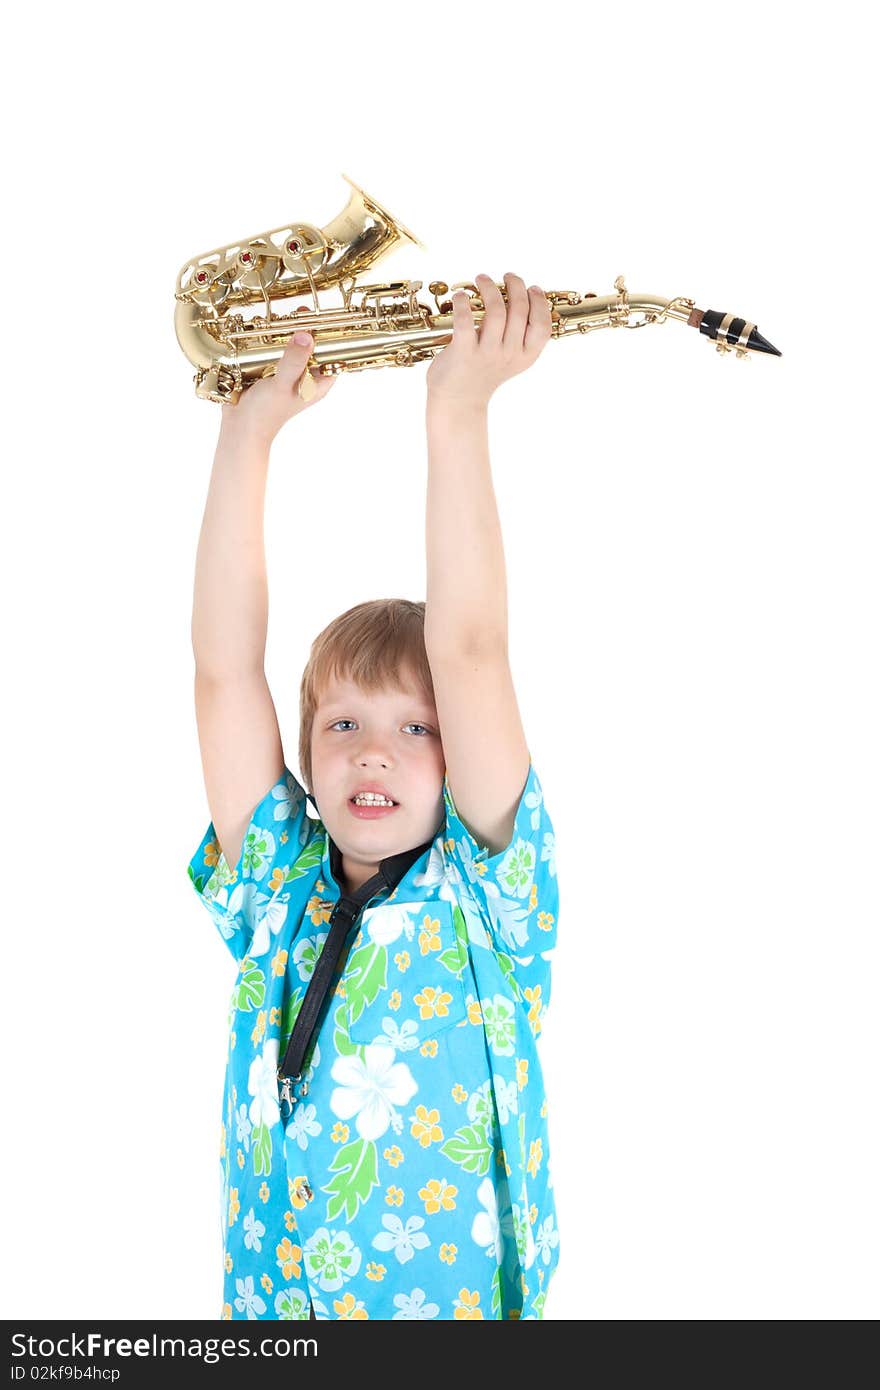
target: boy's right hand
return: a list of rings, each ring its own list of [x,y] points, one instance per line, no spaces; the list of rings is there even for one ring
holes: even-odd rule
[[[272,376],[255,382],[243,391],[236,405],[222,404],[221,430],[234,430],[259,439],[268,447],[280,429],[289,419],[323,399],[338,378],[334,375],[323,375],[316,369],[309,371],[315,386],[314,398],[306,402],[299,393],[298,387],[314,345],[312,335],[305,332],[305,343],[295,341],[302,333],[297,333],[290,338]]]

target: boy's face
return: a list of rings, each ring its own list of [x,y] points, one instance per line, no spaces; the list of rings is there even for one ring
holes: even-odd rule
[[[349,680],[332,681],[323,693],[315,713],[311,734],[312,794],[325,827],[341,851],[345,891],[353,892],[377,872],[379,860],[430,840],[442,825],[444,812],[442,792],[445,763],[436,708],[409,673],[401,673],[402,686],[369,694]],[[358,789],[372,784],[382,789],[398,804],[381,814],[361,815],[350,799]]]

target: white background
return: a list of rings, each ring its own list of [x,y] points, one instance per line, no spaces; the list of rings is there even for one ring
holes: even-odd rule
[[[546,1312],[550,1319],[863,1319],[877,1316],[878,667],[875,262],[867,204],[872,90],[863,5],[765,5],[500,5],[275,7],[179,4],[172,9],[50,5],[14,19],[5,72],[6,215],[4,616],[3,1314],[10,1317],[218,1318],[221,1298],[217,1148],[232,961],[188,881],[185,868],[208,823],[192,697],[191,602],[196,547],[220,412],[198,399],[172,327],[175,275],[190,256],[297,218],[323,226],[348,202],[347,173],[424,241],[387,256],[371,279],[461,280],[511,270],[544,287],[610,292],[614,281],[751,318],[785,356],[737,362],[680,323],[550,343],[531,371],[502,386],[490,406],[490,446],[508,568],[511,658],[527,737],[557,834],[561,911],[553,997],[542,1041],[562,1249]],[[273,447],[265,523],[271,602],[267,668],[290,766],[297,768],[298,684],[312,638],[334,615],[370,596],[424,597],[424,366],[343,377],[326,401],[287,425]]]

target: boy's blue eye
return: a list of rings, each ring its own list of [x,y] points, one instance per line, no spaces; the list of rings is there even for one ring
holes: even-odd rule
[[[429,735],[430,731],[426,726],[416,721],[412,721],[403,727],[418,728],[423,730],[424,735]],[[341,719],[334,722],[330,727],[334,729],[341,724],[353,724],[355,721],[348,719]]]

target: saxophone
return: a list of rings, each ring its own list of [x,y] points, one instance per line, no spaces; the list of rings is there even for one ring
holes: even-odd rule
[[[175,330],[180,347],[196,370],[194,380],[197,397],[234,406],[250,384],[273,373],[290,336],[301,327],[313,335],[314,349],[308,365],[324,375],[390,366],[411,366],[431,358],[453,338],[452,292],[462,288],[468,293],[474,321],[479,324],[485,306],[473,283],[430,282],[433,308],[417,300],[422,281],[404,280],[356,285],[357,277],[398,244],[407,241],[424,250],[424,245],[380,204],[343,173],[352,190],[345,210],[322,228],[298,221],[195,256],[182,267],[176,283]],[[621,275],[611,295],[547,290],[554,339],[611,327],[639,328],[674,318],[698,329],[721,353],[782,355],[748,320],[720,311],[698,309],[692,299],[628,292]],[[342,296],[342,305],[321,305],[318,293],[334,286]],[[309,297],[287,313],[273,313],[273,301]],[[317,390],[308,368],[300,379],[300,392],[306,400]],[[506,286],[497,285],[506,302]]]

